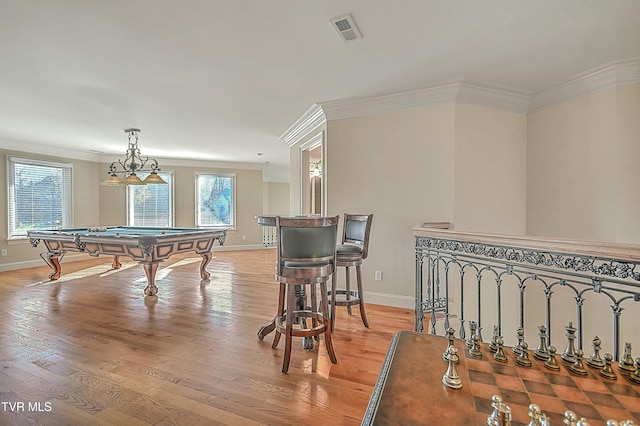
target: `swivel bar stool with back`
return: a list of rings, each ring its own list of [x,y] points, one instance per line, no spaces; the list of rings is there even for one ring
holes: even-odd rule
[[[338,288],[338,273],[336,272],[332,280],[332,287],[329,293],[330,297],[332,327],[335,327],[335,306],[346,306],[348,314],[351,315],[351,306],[359,305],[360,313],[363,323],[368,329],[369,325],[366,315],[364,304],[361,267],[363,260],[367,258],[370,232],[372,224],[373,214],[363,215],[349,214],[345,213],[344,217],[342,243],[337,247],[336,258],[336,267],[345,267],[346,273],[346,277],[345,288]],[[357,290],[351,290],[350,279],[350,267],[356,267]]]
[[[277,249],[276,279],[279,283],[279,297],[275,325],[275,333],[272,348],[276,348],[283,333],[285,337],[285,348],[282,372],[287,373],[290,362],[293,337],[314,338],[319,342],[319,335],[323,334],[326,348],[332,363],[336,363],[337,359],[333,347],[331,336],[332,329],[328,305],[328,295],[326,283],[335,272],[336,247],[339,216],[331,217],[281,217],[276,217]]]

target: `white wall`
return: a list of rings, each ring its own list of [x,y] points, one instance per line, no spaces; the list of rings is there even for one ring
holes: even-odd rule
[[[527,151],[527,234],[617,242],[640,242],[640,225],[636,219],[640,203],[633,189],[640,178],[636,160],[640,154],[640,86],[636,84],[603,90],[558,104],[530,114],[528,120]]]
[[[526,115],[463,103],[456,103],[455,135],[455,178],[454,197],[455,201],[454,228],[458,231],[501,233],[524,235],[526,230]]]
[[[368,116],[328,121],[327,126],[327,155],[328,215],[349,213],[374,214],[368,259],[363,263],[363,277],[367,302],[412,307],[415,281],[412,227],[432,220],[451,221],[454,214],[454,104],[449,103]],[[373,281],[375,270],[383,271],[383,281]]]

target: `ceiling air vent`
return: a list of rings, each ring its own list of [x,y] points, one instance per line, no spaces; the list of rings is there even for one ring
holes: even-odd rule
[[[333,26],[345,43],[346,42],[353,41],[362,38],[362,37],[357,28],[354,21],[350,14],[347,14],[330,20]]]

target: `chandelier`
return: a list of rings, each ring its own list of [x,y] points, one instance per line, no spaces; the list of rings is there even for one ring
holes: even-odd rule
[[[140,153],[138,146],[138,134],[141,130],[134,128],[124,129],[128,136],[128,146],[125,159],[112,162],[109,168],[109,178],[100,184],[104,185],[114,186],[129,185],[168,184],[156,173],[160,170],[157,160],[148,158],[142,159]],[[143,181],[137,176],[137,172],[149,172],[149,174]],[[122,179],[117,174],[127,174],[126,178]],[[143,168],[149,163],[149,169]],[[117,166],[120,166],[120,171]]]
[[[319,162],[310,162],[312,163],[310,164],[315,166],[311,172],[311,176],[314,177],[318,177],[321,175],[320,164],[321,166],[321,161],[317,161]]]

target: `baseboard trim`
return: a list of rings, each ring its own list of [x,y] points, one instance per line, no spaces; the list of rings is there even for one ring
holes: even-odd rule
[[[369,303],[382,305],[402,308],[409,309],[415,309],[415,298],[410,296],[404,296],[386,293],[372,292],[365,292],[364,297],[365,303]]]

